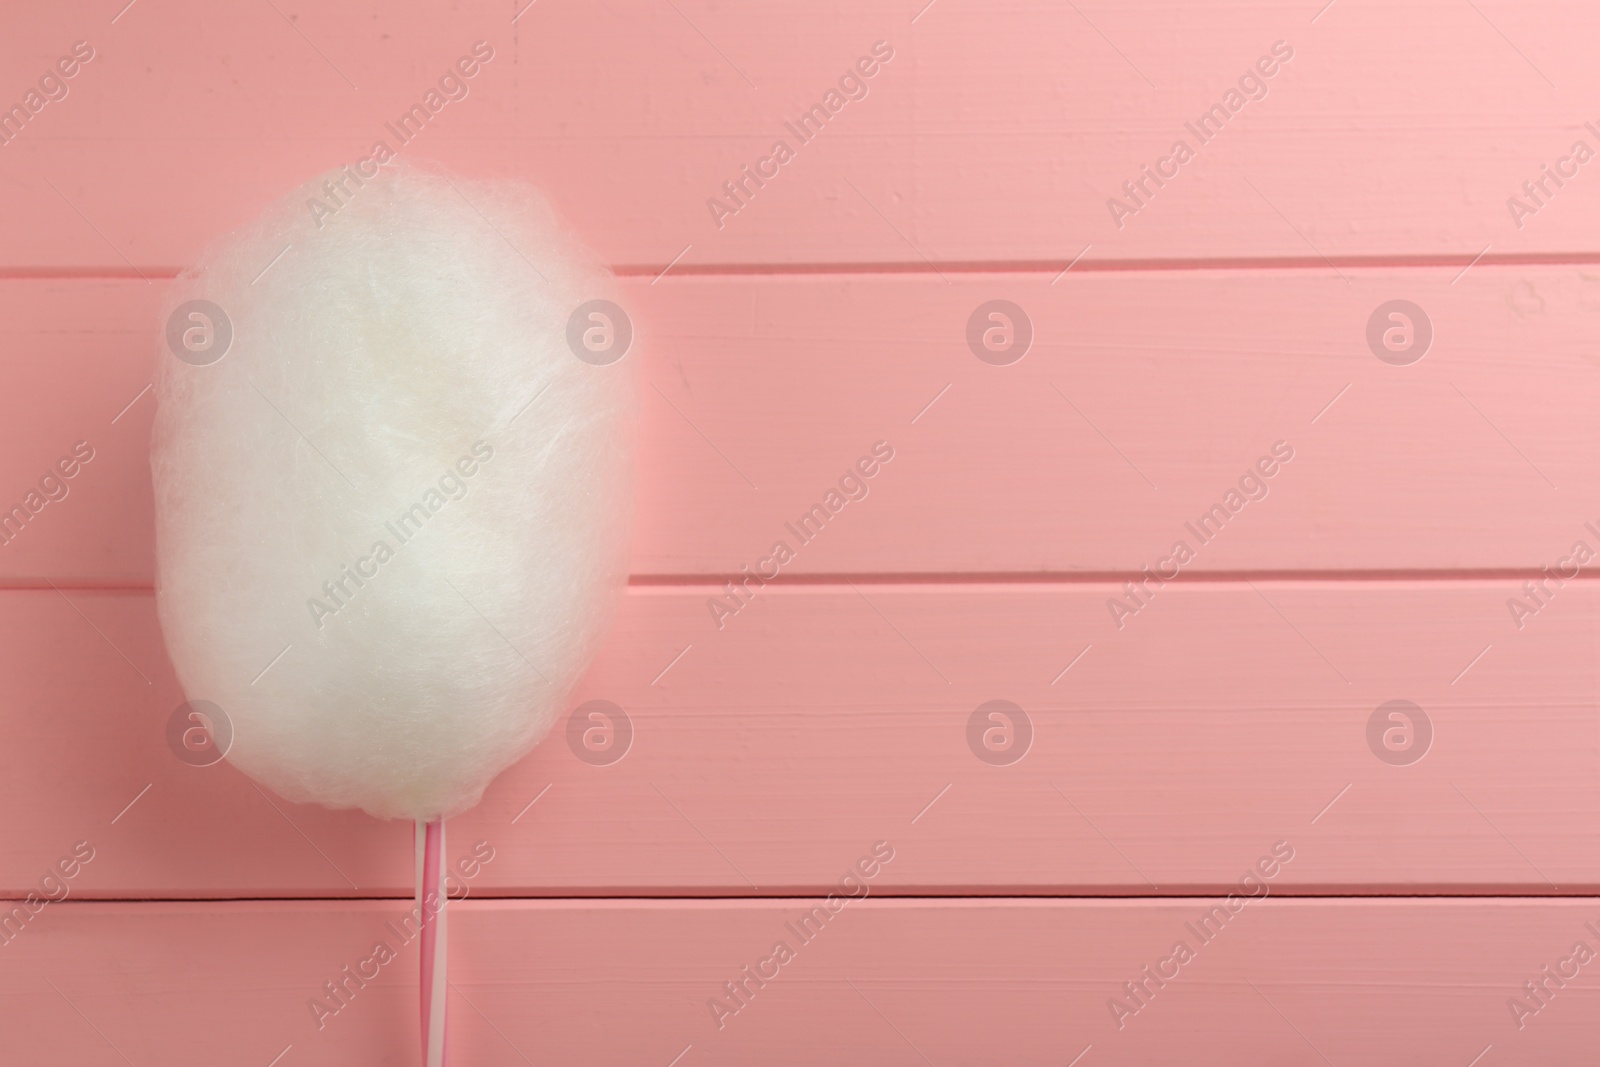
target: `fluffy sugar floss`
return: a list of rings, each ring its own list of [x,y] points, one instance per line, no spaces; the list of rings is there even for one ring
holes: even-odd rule
[[[177,675],[189,700],[215,704],[231,729],[226,758],[286,799],[422,821],[453,816],[476,804],[489,782],[547,734],[603,638],[628,569],[636,365],[631,323],[612,297],[610,276],[570,237],[541,196],[523,183],[472,182],[393,162],[356,178],[349,168],[313,179],[211,249],[198,268],[179,277],[163,312],[152,464],[156,503],[158,616]]]

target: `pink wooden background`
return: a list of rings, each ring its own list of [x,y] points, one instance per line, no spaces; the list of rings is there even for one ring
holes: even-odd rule
[[[713,1064],[1543,1064],[1588,1062],[1600,1037],[1599,593],[1587,565],[1568,581],[1576,542],[1600,553],[1600,158],[1600,66],[1592,58],[1597,12],[1576,0],[1211,0],[993,4],[968,0],[732,4],[692,0],[401,2],[101,0],[13,9],[0,18],[0,106],[19,101],[81,40],[95,53],[0,150],[0,503],[9,506],[81,440],[95,456],[0,554],[0,892],[17,904],[65,864],[67,897],[0,931],[0,1058],[9,1064],[416,1064],[415,955],[405,952],[320,1029],[305,1003],[380,938],[411,892],[410,827],[283,803],[230,768],[181,763],[165,740],[179,693],[154,619],[148,440],[161,282],[306,174],[357,159],[478,40],[496,55],[402,153],[540,184],[619,274],[644,365],[643,484],[631,587],[613,637],[578,695],[624,709],[632,747],[608,766],[581,761],[559,730],[451,828],[451,854],[494,848],[455,914],[451,1040],[455,1064]],[[719,626],[707,603],[880,440],[895,457],[771,586]],[[1281,440],[1294,456],[1147,606],[1117,622],[1106,606]],[[1106,205],[1280,43],[1293,56],[1121,226]],[[880,841],[895,852],[869,886],[741,1006],[724,991]],[[1024,308],[1035,336],[1021,361],[996,367],[968,349],[968,316],[996,298]],[[1423,308],[1434,338],[1411,365],[1380,361],[1365,336],[1375,308],[1401,298]],[[968,742],[973,709],[997,699],[1023,708],[1032,738],[1020,761],[985,763]],[[808,144],[785,129],[880,42],[894,53]],[[1374,711],[1397,699],[1423,710],[1427,752],[1409,763],[1368,739]],[[795,157],[720,225],[706,204],[780,137]],[[1209,942],[1190,931],[1277,847],[1294,853]],[[1145,978],[1181,939],[1196,951],[1164,985]]]

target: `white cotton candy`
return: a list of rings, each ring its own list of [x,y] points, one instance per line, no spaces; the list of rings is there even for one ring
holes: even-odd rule
[[[568,323],[586,302],[614,297],[607,274],[574,244],[537,193],[522,184],[469,182],[390,163],[368,178],[347,170],[320,176],[273,206],[257,224],[225,240],[176,283],[164,315],[152,464],[156,500],[159,619],[186,696],[218,705],[233,728],[228,760],[287,799],[416,820],[452,816],[475,804],[490,780],[546,735],[601,640],[626,573],[631,514],[631,432],[636,351],[605,363],[632,335],[613,307],[582,316],[588,358],[577,358]]]

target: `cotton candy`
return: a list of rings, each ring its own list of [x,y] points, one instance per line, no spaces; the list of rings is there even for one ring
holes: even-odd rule
[[[519,183],[479,183],[395,163],[320,175],[270,208],[259,222],[221,242],[176,283],[164,311],[151,462],[156,502],[158,615],[174,667],[187,697],[216,704],[233,727],[228,760],[288,800],[362,809],[378,817],[430,820],[455,815],[477,803],[489,781],[545,736],[600,642],[626,574],[631,515],[631,431],[637,354],[608,277],[563,229],[539,194]]]

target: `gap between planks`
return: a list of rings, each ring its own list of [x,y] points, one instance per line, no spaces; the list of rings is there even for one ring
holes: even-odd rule
[[[864,899],[896,904],[968,902],[972,903],[1143,902],[1157,905],[1212,900],[1238,888],[1232,883],[1208,890],[1185,886],[1181,891],[1134,893],[1102,892],[1018,892],[1010,887],[997,892],[899,893],[881,890]],[[555,894],[539,895],[492,892],[474,893],[468,898],[452,898],[452,905],[475,902],[620,906],[648,902],[685,903],[812,901],[832,890],[828,885],[808,892],[790,888],[766,892],[596,894],[590,895]],[[1405,900],[1496,902],[1600,900],[1600,887],[1590,886],[1570,890],[1534,892],[1428,890],[1363,892],[1300,891],[1292,888],[1274,890],[1266,900],[1391,902]],[[240,896],[78,896],[53,903],[74,905],[127,904],[326,903],[379,903],[414,900],[414,895],[398,891],[393,894]],[[26,897],[0,895],[0,902],[19,902]]]
[[[1349,269],[1442,269],[1478,266],[1565,266],[1600,265],[1600,251],[1480,254],[1456,253],[1422,255],[1378,254],[1331,256],[1238,256],[1100,259],[898,261],[763,263],[648,263],[611,265],[616,277],[704,277],[840,275],[1043,274],[1057,276],[1069,268],[1075,273],[1134,272],[1163,273],[1261,270],[1265,271]],[[172,266],[149,266],[142,268],[84,267],[0,267],[0,280],[172,280],[181,270]]]
[[[1143,575],[1133,571],[1088,571],[1080,572],[976,572],[822,573],[783,576],[765,583],[775,589],[847,590],[851,585],[980,587],[989,586],[1113,586],[1142,581]],[[1167,584],[1187,587],[1226,586],[1256,582],[1324,584],[1374,582],[1397,583],[1493,583],[1539,579],[1544,572],[1536,568],[1486,568],[1478,569],[1401,569],[1189,571]],[[81,592],[154,594],[153,583],[76,580],[70,578],[0,577],[0,593],[61,589]],[[662,592],[686,589],[722,589],[728,582],[739,583],[741,574],[638,574],[629,576],[629,589]],[[1600,573],[1589,572],[1564,580],[1575,585],[1600,581]]]

